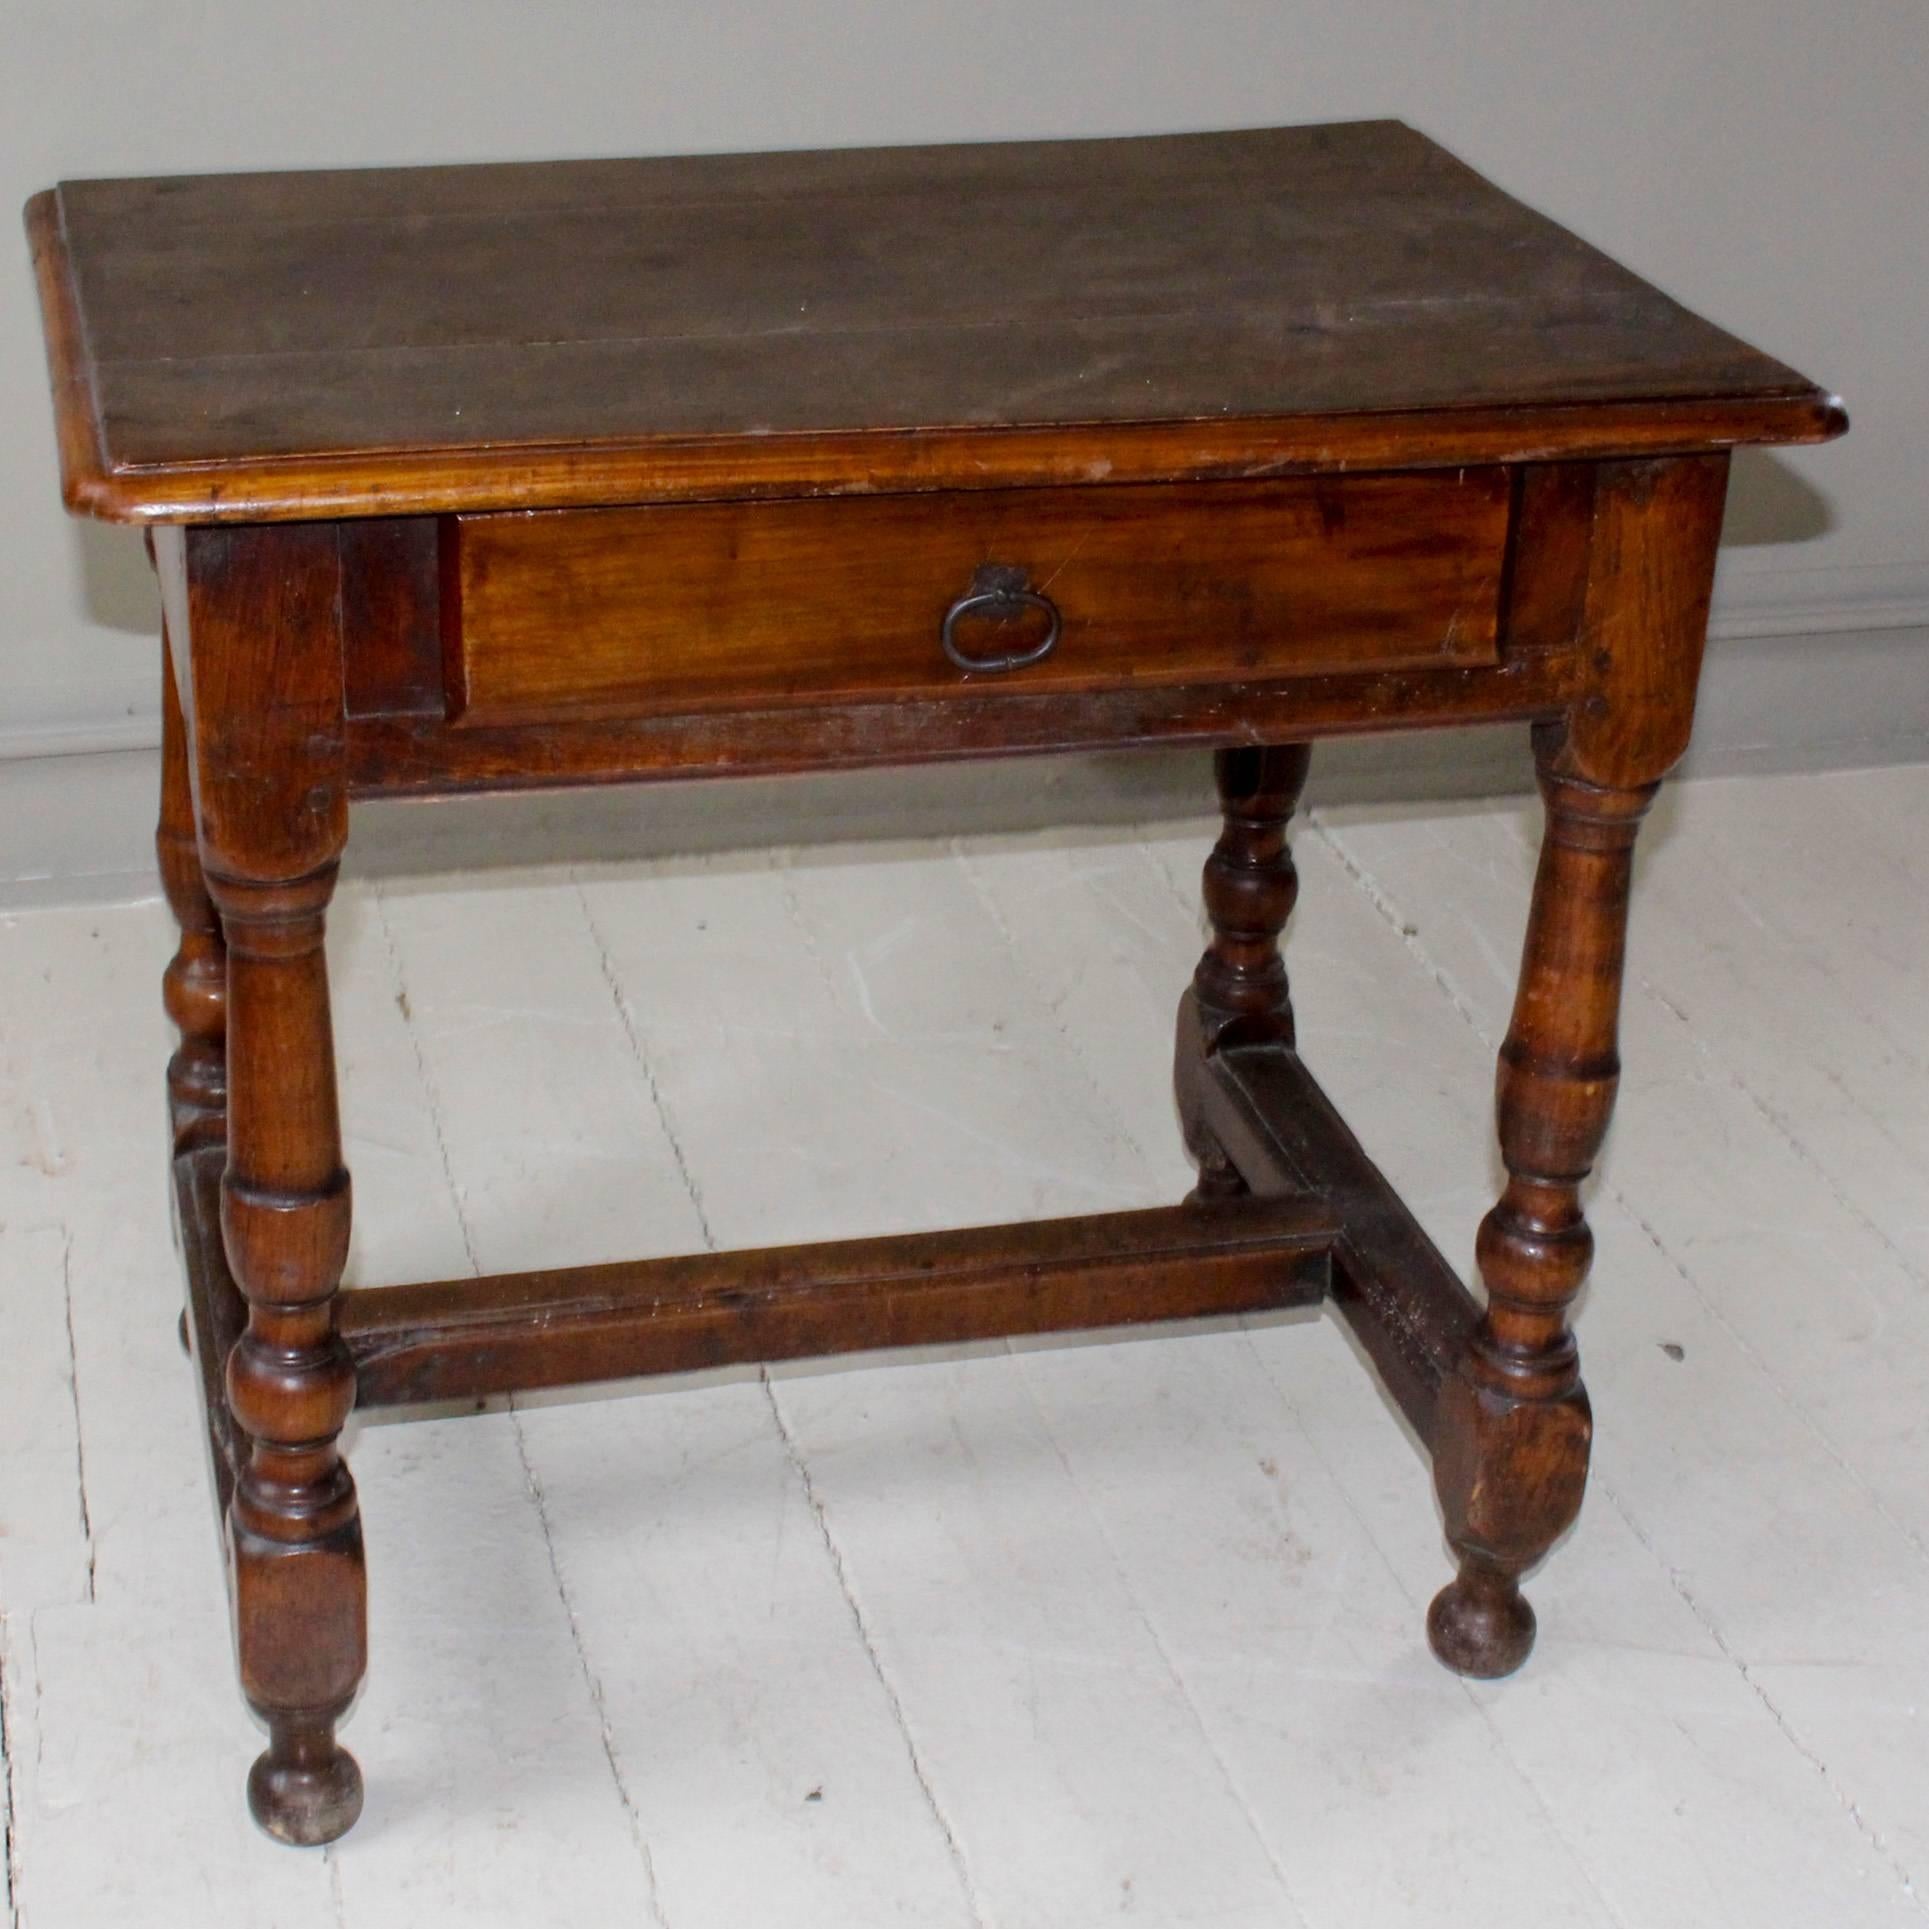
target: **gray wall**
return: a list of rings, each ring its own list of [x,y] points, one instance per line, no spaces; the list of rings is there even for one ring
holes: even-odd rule
[[[1694,306],[1844,393],[1857,426],[1831,448],[1738,458],[1717,614],[1718,674],[1704,711],[1704,766],[1868,760],[1929,752],[1928,356],[1929,138],[1924,133],[1929,11],[1919,0],[1619,0],[1353,0],[1343,7],[1292,0],[813,0],[631,0],[310,0],[4,0],[0,7],[0,171],[11,203],[65,175],[1159,130],[1385,114],[1404,116]],[[0,811],[55,781],[6,767],[21,756],[139,748],[155,740],[154,601],[134,534],[67,523],[61,513],[26,248],[0,246],[0,492],[10,536],[0,555]],[[80,863],[53,826],[15,826],[0,839],[0,875]]]

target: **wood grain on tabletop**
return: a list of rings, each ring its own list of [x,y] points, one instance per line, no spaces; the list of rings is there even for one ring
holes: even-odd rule
[[[1632,453],[1672,429],[1676,446],[1826,434],[1833,406],[1803,377],[1696,316],[1399,122],[1111,140],[66,183],[31,205],[71,499],[104,515],[265,516],[599,500],[687,489],[1064,479],[1063,473],[1173,475],[1223,464],[1391,462],[1425,444],[1446,462],[1523,452]],[[1053,432],[985,443],[972,430]]]

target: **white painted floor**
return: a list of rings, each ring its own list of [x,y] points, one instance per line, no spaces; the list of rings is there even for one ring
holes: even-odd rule
[[[21,1925],[757,1925],[1509,1925],[1734,1926],[1920,1924],[1929,1903],[1929,768],[1679,786],[1646,835],[1631,961],[1621,1112],[1594,1198],[1600,1258],[1580,1327],[1600,1432],[1586,1513],[1535,1584],[1541,1646],[1513,1681],[1465,1686],[1426,1655],[1421,1614],[1448,1571],[1425,1467],[1329,1318],[780,1370],[356,1433],[372,1580],[373,1672],[348,1733],[369,1781],[360,1828],[323,1854],[273,1847],[245,1819],[240,1782],[257,1742],[235,1691],[189,1373],[177,1351],[161,1143],[163,909],[39,910],[0,919],[0,1548],[10,1909]],[[1189,1184],[1166,1087],[1171,1010],[1196,954],[1204,821],[1149,832],[848,850],[345,889],[332,940],[361,1282],[1170,1202]],[[1289,948],[1307,1056],[1450,1255],[1463,1256],[1496,1179],[1488,1100],[1539,827],[1535,805],[1314,812],[1297,840],[1305,889]]]

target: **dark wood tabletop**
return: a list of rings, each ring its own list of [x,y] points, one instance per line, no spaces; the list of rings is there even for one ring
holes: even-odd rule
[[[1387,121],[1153,138],[66,183],[30,204],[72,506],[117,519],[250,519],[572,504],[740,493],[1188,477],[1813,439],[1835,426],[1831,402],[1802,377],[1688,311],[1402,124]]]

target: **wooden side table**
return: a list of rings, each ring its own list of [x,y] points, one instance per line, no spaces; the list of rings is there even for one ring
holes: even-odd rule
[[[843,1350],[1333,1302],[1427,1445],[1458,1569],[1427,1617],[1434,1651],[1470,1675],[1514,1669],[1535,1632],[1518,1581],[1577,1514],[1591,1430],[1567,1313],[1590,1262],[1579,1191],[1609,1119],[1631,851],[1640,817],[1688,738],[1731,446],[1832,437],[1842,409],[1802,377],[1699,320],[1398,123],[1124,141],[65,184],[29,204],[69,507],[149,527],[167,620],[160,870],[182,934],[164,989],[181,1041],[169,1067],[176,1204],[246,1695],[270,1734],[247,1784],[255,1817],[284,1841],[325,1843],[356,1819],[361,1775],[334,1735],[365,1671],[365,1588],[356,1491],[337,1441],[353,1404],[392,1405]],[[1225,828],[1204,869],[1211,939],[1178,1015],[1177,1110],[1201,1179],[1183,1205],[1042,1224],[338,1293],[349,1227],[321,934],[354,797],[882,764],[1180,740],[1212,747]],[[1344,1126],[1298,1057],[1279,941],[1296,889],[1285,837],[1315,736],[1506,718],[1532,725],[1547,827],[1497,1094],[1507,1185],[1476,1241],[1485,1299],[1468,1293]]]

